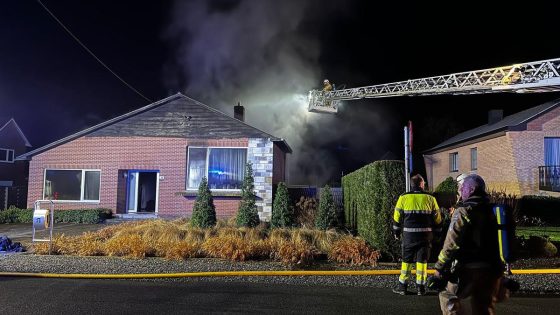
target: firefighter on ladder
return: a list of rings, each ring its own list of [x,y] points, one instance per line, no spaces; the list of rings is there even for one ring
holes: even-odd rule
[[[329,92],[333,90],[333,86],[329,81],[328,79],[324,79],[323,84],[323,93]],[[327,99],[324,103],[324,106],[332,106],[332,101],[328,100]]]
[[[402,265],[397,287],[392,291],[398,294],[405,295],[408,293],[407,289],[413,265],[416,262],[416,286],[418,295],[425,295],[426,291],[427,269],[427,263],[430,256],[431,244],[433,237],[433,233],[438,231],[441,227],[442,219],[438,204],[435,198],[429,194],[424,192],[425,181],[420,174],[411,177],[411,191],[400,196],[395,207],[393,218],[393,228],[396,239],[402,238]]]

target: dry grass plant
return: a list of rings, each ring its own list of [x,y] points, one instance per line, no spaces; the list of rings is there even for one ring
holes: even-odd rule
[[[377,261],[380,257],[380,252],[372,249],[367,245],[364,239],[350,236],[342,236],[339,240],[335,241],[329,253],[329,259],[341,263],[353,265],[368,265],[375,266],[377,265]]]
[[[255,228],[235,227],[235,220],[219,220],[216,227],[204,229],[191,227],[185,219],[173,220],[175,221],[151,220],[125,223],[107,227],[95,232],[88,232],[78,236],[71,237],[63,235],[56,235],[53,241],[52,253],[59,255],[98,256],[114,256],[134,258],[140,258],[152,256],[170,259],[184,259],[198,257],[220,258],[238,261],[268,259],[274,259],[290,265],[306,265],[322,254],[328,254],[330,260],[357,265],[366,264],[375,265],[380,252],[372,250],[366,245],[364,240],[341,234],[333,230],[323,231],[311,229],[292,229],[286,228],[267,230],[263,224]],[[38,243],[34,245],[35,254],[48,254],[48,243]]]

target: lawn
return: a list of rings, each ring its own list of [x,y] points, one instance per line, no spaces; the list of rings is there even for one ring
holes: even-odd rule
[[[516,236],[523,236],[527,238],[530,236],[548,236],[552,242],[553,241],[560,242],[560,227],[516,227]]]

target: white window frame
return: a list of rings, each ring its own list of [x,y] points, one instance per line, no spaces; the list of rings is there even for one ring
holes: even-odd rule
[[[45,197],[46,171],[81,171],[82,181],[81,179],[80,196],[80,200],[57,200],[57,202],[82,203],[99,203],[101,199],[101,169],[83,169],[75,168],[69,169],[49,168],[44,169],[43,184],[43,192],[42,196],[45,201]],[[99,200],[84,200],[85,178],[85,171],[98,171],[100,175],[99,190]]]
[[[459,168],[459,156],[458,152],[451,152],[453,153],[449,153],[449,171],[452,172],[458,172]],[[456,167],[453,167],[453,157],[455,157],[455,161],[454,166]]]
[[[472,169],[473,171],[478,169],[478,151],[477,147],[475,147],[470,149],[471,171]],[[473,154],[474,152],[474,156]]]
[[[6,159],[4,160],[0,160],[1,163],[14,163],[15,159],[15,151],[13,149],[1,148],[0,149],[1,150],[5,150],[6,152]],[[9,159],[10,153],[11,152],[12,159],[11,160]]]
[[[206,153],[205,174],[208,181],[209,154],[209,149],[245,149],[247,154],[245,155],[248,159],[248,147],[229,147],[211,146],[207,147],[203,146],[187,146],[187,159],[185,168],[186,170],[186,174],[185,183],[186,191],[197,191],[199,188],[188,188],[189,171],[188,167],[189,163],[190,149],[207,149]],[[240,192],[242,189],[211,189],[211,191],[229,191]]]

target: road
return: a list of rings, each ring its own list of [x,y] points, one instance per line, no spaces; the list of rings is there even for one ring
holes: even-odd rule
[[[183,281],[103,280],[46,279],[0,277],[0,314],[168,314],[191,313],[298,313],[345,314],[438,314],[438,300],[435,294],[423,297],[413,296],[398,296],[386,289],[345,287],[309,286],[218,281]],[[505,303],[498,305],[498,312],[502,314],[557,314],[557,308],[560,302],[560,296],[554,297],[514,297]]]

